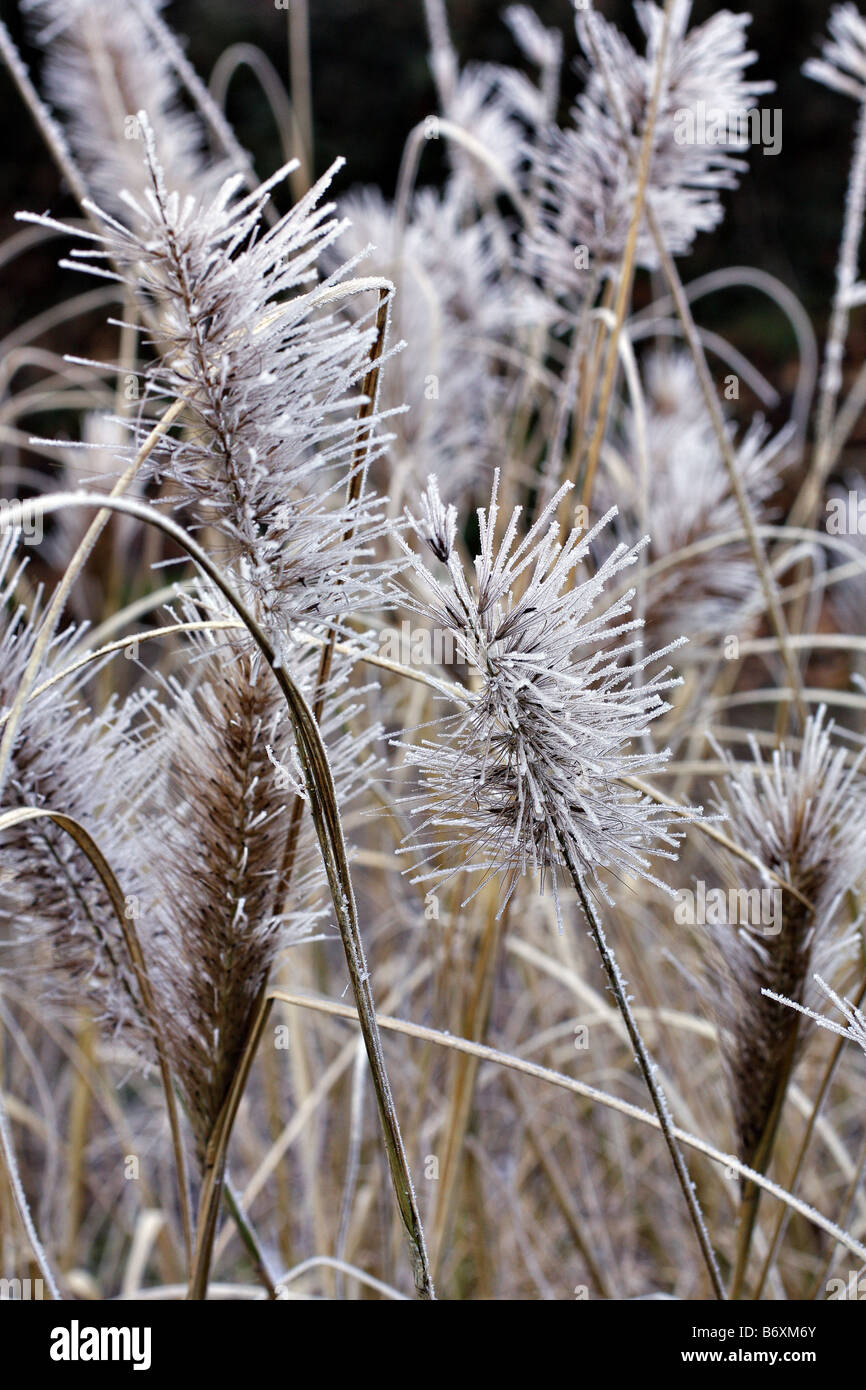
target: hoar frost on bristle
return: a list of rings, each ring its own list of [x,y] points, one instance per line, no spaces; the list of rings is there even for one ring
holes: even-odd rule
[[[398,744],[420,775],[421,789],[411,802],[420,824],[403,849],[423,854],[416,881],[436,881],[451,874],[450,854],[461,847],[472,870],[503,877],[507,902],[521,874],[535,870],[554,884],[569,859],[606,894],[601,874],[605,869],[659,883],[650,866],[654,857],[674,858],[679,835],[674,826],[684,818],[625,786],[623,778],[650,776],[664,765],[666,753],[630,750],[668,707],[662,696],[678,680],[666,669],[634,686],[634,669],[644,673],[658,655],[640,658],[627,669],[603,647],[611,635],[633,633],[639,624],[629,618],[631,593],[605,602],[606,586],[637,559],[640,546],[617,546],[592,576],[583,577],[582,564],[613,512],[583,537],[575,530],[561,542],[554,515],[567,488],[562,489],[521,539],[517,507],[496,544],[498,474],[488,509],[479,509],[480,551],[469,574],[453,548],[443,563],[447,576],[439,579],[404,541],[414,572],[413,581],[395,581],[392,593],[402,605],[454,639],[458,662],[469,668],[465,692],[453,696],[458,710],[425,725],[417,742]],[[438,516],[436,490],[427,499],[428,516]],[[418,838],[431,829],[437,835],[428,841]]]
[[[192,508],[195,521],[218,531],[217,561],[234,566],[235,580],[267,629],[277,634],[300,620],[327,623],[339,615],[380,603],[383,562],[372,553],[387,529],[381,503],[363,478],[353,497],[346,490],[359,448],[357,416],[375,337],[375,304],[361,322],[350,322],[333,306],[317,308],[317,294],[339,285],[352,266],[342,265],[324,281],[318,274],[319,259],[344,228],[320,201],[340,161],[273,228],[263,230],[262,211],[271,189],[287,175],[289,165],[249,196],[241,196],[239,175],[226,180],[213,200],[186,199],[168,188],[145,112],[140,113],[149,185],[140,199],[129,194],[130,228],[93,204],[91,211],[103,228],[101,236],[66,228],[88,244],[69,262],[82,272],[113,276],[101,263],[110,258],[127,285],[157,313],[157,359],[146,372],[148,401],[183,400],[195,428],[162,438],[150,454],[146,470],[174,483],[175,502]],[[365,422],[361,466],[378,451],[377,417]],[[153,420],[140,418],[138,444]]]
[[[660,53],[664,20],[663,7],[643,0],[634,7],[646,40],[646,55],[638,54],[622,33],[595,10],[576,12],[577,31],[589,71],[587,84],[572,113],[572,124],[567,130],[551,127],[543,157],[547,198],[545,218],[526,238],[526,256],[555,297],[570,292],[582,298],[588,277],[575,263],[574,248],[586,245],[595,265],[613,268],[621,262],[632,217],[642,139]],[[723,219],[720,193],[735,186],[744,167],[743,147],[677,140],[676,113],[698,109],[739,113],[754,108],[757,98],[775,85],[746,78],[745,71],[757,56],[746,49],[745,31],[751,16],[723,11],[689,31],[689,0],[678,0],[672,11],[667,46],[667,69],[656,124],[646,197],[658,221],[665,246],[673,256],[688,253],[699,233],[713,231]],[[659,255],[645,218],[638,233],[637,265],[656,269]]]
[[[866,848],[866,825],[859,774],[865,751],[850,760],[846,749],[833,741],[834,728],[823,707],[808,718],[799,754],[782,745],[767,763],[752,740],[752,764],[738,768],[720,748],[716,752],[731,768],[716,798],[716,808],[729,822],[725,832],[759,859],[766,873],[752,876],[764,886],[781,880],[790,883],[800,896],[780,888],[781,922],[773,933],[747,924],[713,930],[713,1002],[720,1012],[728,1076],[742,1159],[751,1163],[771,1113],[797,1023],[796,1016],[773,1001],[768,991],[805,1004],[812,969],[826,969],[852,946],[851,933],[840,928],[839,911],[843,897],[860,876]],[[735,873],[742,879],[743,866],[740,862]]]

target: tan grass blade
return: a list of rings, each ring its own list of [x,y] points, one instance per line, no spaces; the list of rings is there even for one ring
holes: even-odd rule
[[[90,862],[107,892],[119,924],[140,992],[142,1008],[150,1027],[157,1056],[172,1136],[185,1240],[188,1258],[191,1253],[191,1221],[189,1209],[186,1164],[178,1112],[169,1064],[164,1051],[155,1002],[143,954],[133,920],[127,914],[127,901],[111,868],[95,841],[86,829],[72,817],[50,809],[25,807],[0,814],[0,833],[16,825],[47,818],[69,835]]]

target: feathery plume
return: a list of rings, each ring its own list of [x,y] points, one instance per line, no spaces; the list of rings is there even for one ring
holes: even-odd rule
[[[139,867],[136,886],[169,1057],[186,1101],[201,1157],[212,1132],[249,1035],[255,1001],[281,952],[309,936],[315,923],[327,916],[327,886],[311,822],[306,818],[295,857],[289,893],[281,872],[294,797],[306,795],[294,752],[294,737],[280,689],[242,634],[211,633],[191,638],[192,660],[205,663],[197,683],[168,681],[165,702],[155,706],[149,726],[135,754],[142,787],[141,800],[151,849]],[[349,667],[340,657],[326,688],[322,727],[342,811],[375,774],[374,744],[382,731],[373,723],[357,734],[354,727],[365,692],[348,685]],[[310,700],[317,683],[318,649],[309,646],[294,656],[292,675]],[[210,591],[199,600],[217,616],[227,616]]]
[[[83,170],[93,197],[116,216],[126,216],[127,209],[119,196],[124,189],[142,196],[146,187],[138,112],[146,107],[172,185],[184,194],[213,195],[228,173],[228,165],[208,152],[206,133],[198,116],[185,108],[173,71],[155,42],[138,6],[160,10],[165,0],[144,0],[119,6],[110,0],[22,0],[22,9],[33,17],[36,41],[47,50],[43,81],[49,99],[64,117],[72,150]]]
[[[681,834],[672,825],[685,817],[624,786],[624,778],[659,771],[667,754],[630,749],[668,707],[661,696],[677,681],[666,670],[636,686],[633,679],[663,652],[625,669],[603,651],[604,640],[639,626],[627,620],[631,593],[604,604],[606,584],[637,559],[638,547],[620,546],[586,578],[580,573],[593,542],[613,513],[582,538],[575,529],[561,542],[555,513],[568,487],[561,488],[523,538],[518,540],[520,508],[515,508],[497,547],[497,472],[488,509],[479,509],[480,546],[471,580],[452,547],[444,562],[448,579],[438,580],[419,557],[409,550],[421,596],[404,593],[403,602],[452,637],[469,673],[465,694],[453,693],[458,712],[435,721],[435,735],[403,747],[409,764],[418,768],[422,786],[413,804],[424,817],[419,833],[432,827],[437,837],[420,846],[432,868],[418,870],[415,881],[438,880],[454,870],[438,864],[460,846],[464,869],[503,879],[502,915],[523,873],[538,871],[541,889],[550,878],[561,928],[557,881],[560,874],[574,887],[659,1120],[713,1287],[722,1290],[718,1268],[695,1192],[673,1130],[669,1108],[632,1011],[624,979],[586,888],[589,879],[610,902],[602,874],[611,871],[667,887],[651,870],[654,857],[674,858]],[[442,539],[442,508],[434,490],[419,532]],[[446,513],[445,536],[454,535]]]
[[[713,427],[705,411],[694,364],[688,352],[649,353],[644,370],[646,401],[645,435],[647,476],[646,517],[641,517],[641,432],[635,411],[629,407],[623,418],[623,458],[617,467],[613,446],[599,479],[599,498],[616,498],[635,535],[645,528],[652,538],[647,551],[647,564],[665,559],[710,536],[741,529],[741,516]],[[682,633],[689,637],[741,631],[746,617],[760,609],[760,585],[745,538],[715,551],[691,556],[647,579],[644,606],[645,624],[654,644],[664,645]],[[757,416],[735,450],[738,471],[757,519],[768,520],[767,501],[777,487],[787,432],[770,439],[767,424]]]
[[[589,68],[587,85],[572,113],[573,124],[568,130],[552,129],[543,156],[546,174],[546,216],[526,241],[529,260],[556,298],[569,291],[582,299],[587,276],[575,262],[575,248],[587,247],[596,266],[613,270],[621,260],[633,212],[639,153],[659,60],[664,20],[663,7],[639,0],[634,9],[646,39],[646,54],[641,57],[617,28],[594,11],[577,11],[577,31]],[[723,11],[689,31],[690,1],[679,0],[671,14],[666,75],[657,119],[646,198],[660,225],[666,247],[675,256],[688,252],[699,233],[715,230],[724,216],[719,193],[737,185],[747,138],[733,120],[726,145],[703,138],[697,121],[693,133],[677,122],[701,108],[733,118],[752,108],[758,95],[772,90],[774,84],[747,79],[744,72],[757,56],[746,49],[745,30],[751,16]],[[639,232],[636,265],[649,268],[657,267],[655,244],[644,219]]]
[[[271,188],[288,174],[289,165],[249,196],[239,197],[241,175],[231,176],[210,202],[168,190],[146,115],[139,112],[149,186],[143,198],[122,195],[132,215],[128,228],[94,205],[90,208],[105,230],[101,235],[84,234],[89,246],[73,255],[72,265],[93,275],[114,277],[102,264],[108,258],[141,299],[160,305],[158,358],[147,371],[148,397],[184,401],[190,425],[181,437],[164,437],[149,459],[149,469],[176,485],[179,502],[191,506],[196,523],[213,527],[221,536],[223,556],[263,621],[280,633],[304,616],[320,621],[379,599],[375,565],[367,566],[371,545],[384,531],[378,502],[362,484],[347,494],[358,441],[358,385],[368,371],[377,330],[368,322],[350,323],[335,306],[346,265],[320,283],[316,262],[343,229],[320,200],[339,163],[276,225],[263,233],[260,219]],[[364,426],[368,441],[376,416]]]
[[[101,879],[68,834],[46,817],[14,826],[0,834],[0,918],[15,973],[33,974],[46,998],[65,1006],[86,1004],[110,1027],[142,1026],[137,987],[120,926]],[[123,884],[133,806],[123,746],[148,699],[135,696],[122,705],[113,700],[97,715],[84,698],[81,673],[61,676],[80,633],[74,626],[55,638],[49,650],[42,681],[54,681],[27,703],[13,751],[4,809],[8,811],[29,807],[70,815],[90,833]],[[28,612],[13,596],[24,565],[15,565],[16,532],[5,529],[0,536],[0,717],[8,714],[39,630],[40,596]]]
[[[531,9],[520,4],[509,7],[503,16],[518,46],[539,72],[537,83],[515,67],[491,63],[469,63],[461,69],[449,37],[444,5],[426,4],[431,41],[431,66],[438,88],[442,113],[448,120],[468,133],[517,184],[527,163],[528,144],[555,116],[563,44],[559,31],[545,28]],[[466,207],[486,206],[500,191],[488,168],[457,144],[448,146],[452,173],[446,192],[465,214]]]
[[[503,445],[502,408],[505,387],[498,356],[513,327],[509,300],[499,280],[500,261],[489,217],[467,221],[452,188],[442,194],[424,189],[414,200],[395,261],[396,231],[393,210],[377,190],[362,190],[341,200],[340,211],[352,225],[340,238],[339,253],[353,258],[366,252],[369,269],[397,281],[395,317],[404,348],[392,361],[382,386],[382,410],[393,413],[394,439],[384,459],[392,498],[408,494],[414,503],[431,473],[438,474],[449,498],[456,498],[469,485],[489,472]]]
[[[497,546],[497,474],[488,509],[479,509],[480,547],[470,579],[453,547],[454,517],[444,517],[434,484],[419,534],[431,537],[447,573],[439,580],[407,545],[418,588],[400,587],[400,602],[451,637],[469,675],[465,693],[455,697],[458,712],[438,719],[434,735],[404,747],[407,760],[419,770],[423,786],[414,806],[440,837],[422,846],[434,866],[461,845],[472,869],[505,875],[507,902],[520,875],[533,870],[554,880],[565,863],[576,863],[606,893],[600,874],[607,869],[656,882],[650,866],[654,856],[672,857],[679,836],[672,828],[673,814],[623,785],[623,778],[653,773],[664,763],[665,753],[628,751],[667,708],[662,693],[678,682],[665,671],[636,688],[633,670],[603,650],[605,641],[639,626],[628,618],[631,592],[606,604],[604,591],[612,579],[636,561],[640,546],[618,545],[592,576],[581,577],[581,567],[613,511],[585,536],[574,530],[562,542],[553,516],[566,489],[561,490],[522,539],[518,539],[519,508],[515,509]],[[447,866],[420,872],[420,878],[437,879],[451,872]],[[642,673],[655,656],[635,662]]]
[[[812,966],[825,967],[843,945],[836,929],[840,900],[860,876],[866,847],[866,818],[856,782],[863,753],[846,768],[846,750],[833,742],[834,725],[826,722],[823,707],[808,719],[799,756],[783,745],[767,764],[753,742],[753,765],[739,769],[731,765],[723,790],[717,794],[717,809],[728,818],[732,839],[750,849],[766,868],[790,883],[799,895],[783,892],[780,930],[773,936],[742,925],[719,941],[719,997],[726,1036],[725,1051],[741,1158],[752,1166],[779,1104],[779,1090],[786,1087],[796,1042],[797,1020],[764,994],[770,990],[802,1004]]]
[[[803,70],[806,75],[832,89],[852,97],[862,104],[866,99],[866,20],[852,2],[833,6],[827,23],[831,38],[823,43],[822,58],[810,58],[804,65]]]

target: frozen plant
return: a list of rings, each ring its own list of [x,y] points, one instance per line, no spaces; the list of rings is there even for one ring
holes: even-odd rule
[[[734,843],[747,846],[763,866],[764,880],[784,883],[781,924],[777,933],[761,935],[744,925],[718,936],[714,995],[721,1013],[724,1052],[741,1158],[751,1167],[764,1172],[772,1156],[784,1103],[798,1055],[797,1017],[774,1002],[773,993],[804,1004],[810,973],[835,959],[851,942],[839,928],[840,903],[861,876],[866,843],[866,821],[858,778],[864,754],[851,758],[846,748],[833,740],[834,727],[822,707],[808,719],[799,754],[782,744],[767,763],[752,740],[753,765],[731,766],[716,807],[726,817]],[[735,1287],[742,1285],[759,1195],[753,1184],[744,1181]]]
[[[613,513],[584,536],[575,528],[561,541],[555,513],[568,487],[560,490],[521,538],[519,507],[514,509],[497,544],[498,472],[487,508],[478,509],[479,549],[469,573],[456,550],[455,510],[444,507],[433,479],[416,529],[446,572],[440,580],[403,541],[413,566],[417,595],[403,589],[402,601],[436,627],[449,632],[468,671],[466,690],[453,692],[456,713],[434,720],[433,733],[403,747],[408,762],[417,768],[423,785],[414,805],[422,819],[419,833],[435,830],[435,837],[419,846],[435,866],[419,873],[418,881],[438,881],[455,869],[437,862],[460,854],[463,869],[503,878],[502,912],[521,877],[530,871],[551,879],[561,926],[557,878],[562,872],[574,887],[654,1105],[711,1281],[720,1295],[722,1287],[714,1253],[650,1055],[637,1028],[624,981],[587,889],[590,881],[609,902],[603,871],[664,886],[652,870],[654,857],[674,858],[680,835],[673,823],[695,813],[672,810],[628,783],[638,775],[660,770],[666,754],[632,748],[667,707],[663,695],[677,681],[667,668],[637,685],[634,677],[666,652],[638,659],[628,668],[608,652],[604,641],[639,626],[628,618],[631,592],[607,601],[606,585],[637,559],[639,547],[618,546],[591,574],[584,571],[592,544]]]
[[[406,758],[419,769],[424,787],[416,803],[424,825],[442,833],[424,846],[434,863],[464,845],[469,868],[504,875],[506,903],[521,875],[536,871],[555,888],[561,869],[590,877],[607,897],[601,871],[659,882],[650,867],[655,856],[672,857],[680,834],[673,828],[677,816],[626,785],[626,779],[655,773],[667,755],[638,748],[653,721],[667,710],[663,694],[678,682],[667,667],[638,686],[633,677],[665,652],[641,658],[630,667],[620,660],[635,647],[634,639],[612,655],[605,645],[612,637],[634,633],[638,622],[629,619],[631,591],[612,601],[605,599],[609,583],[637,560],[640,546],[618,545],[591,576],[583,569],[594,542],[615,513],[611,511],[586,535],[575,529],[561,542],[555,517],[560,491],[522,538],[519,532],[520,508],[515,509],[498,541],[498,474],[488,507],[479,511],[480,543],[472,572],[467,573],[455,546],[454,513],[443,508],[434,479],[424,501],[424,519],[415,525],[445,570],[440,577],[409,547],[415,583],[394,588],[403,604],[452,636],[458,659],[470,671],[465,690],[455,692],[456,712],[436,720],[435,733],[405,746]],[[436,881],[453,870],[434,866],[423,876]]]
[[[190,505],[196,524],[213,527],[221,537],[221,553],[268,628],[279,633],[303,617],[319,623],[378,600],[380,590],[369,546],[383,530],[380,506],[365,484],[376,417],[365,423],[359,456],[359,387],[369,371],[376,326],[349,322],[338,314],[346,266],[320,281],[317,261],[343,228],[320,201],[334,169],[272,228],[262,231],[262,212],[272,187],[287,176],[289,165],[249,196],[240,196],[241,174],[228,178],[212,200],[168,190],[146,114],[139,112],[148,187],[140,201],[127,193],[122,196],[131,214],[128,228],[94,205],[87,205],[104,230],[101,234],[65,229],[86,239],[87,247],[74,252],[71,264],[92,275],[123,279],[142,305],[159,308],[158,357],[145,373],[148,400],[182,404],[191,426],[179,437],[166,435],[150,455],[149,471],[174,484],[176,504]],[[145,432],[152,422],[140,416],[137,427]]]
[[[650,0],[640,0],[634,7],[647,44],[644,56],[637,53],[623,34],[593,8],[576,11],[577,31],[588,69],[588,81],[572,113],[572,125],[564,131],[552,126],[543,160],[546,189],[546,214],[539,228],[527,237],[527,252],[555,299],[570,291],[581,301],[588,283],[584,264],[574,256],[576,248],[586,247],[592,264],[612,274],[622,258],[632,218],[645,122],[651,105],[661,58],[664,9]],[[688,253],[699,233],[713,231],[724,217],[720,193],[735,187],[745,166],[743,137],[735,132],[730,143],[678,139],[677,113],[699,108],[736,114],[750,109],[775,84],[749,78],[745,72],[757,56],[746,48],[745,32],[751,16],[722,11],[690,30],[691,0],[677,0],[673,6],[646,188],[646,200],[658,222],[665,248],[674,256]],[[658,255],[650,228],[643,217],[638,235],[637,264],[651,269],[658,265]]]
[[[866,1053],[866,1016],[856,1005],[846,998],[840,997],[817,973],[813,978],[820,991],[835,1005],[846,1021],[845,1027],[830,1018],[781,995],[768,990],[763,991],[767,997],[796,1011],[812,1020],[822,1028],[856,1044]]]
[[[633,536],[645,529],[651,538],[646,557],[648,566],[668,560],[674,562],[647,576],[644,594],[644,618],[653,642],[666,643],[683,633],[691,639],[747,630],[760,606],[760,587],[745,538],[718,549],[677,557],[712,536],[741,530],[739,510],[714,431],[703,404],[695,367],[689,354],[680,349],[649,353],[643,364],[643,379],[646,397],[645,421],[632,406],[623,414],[621,457],[614,439],[598,485],[598,501],[616,497]],[[768,502],[777,489],[787,432],[771,437],[767,423],[758,415],[736,446],[736,466],[757,520],[769,521]],[[733,439],[735,427],[732,421],[727,427]]]
[[[120,196],[125,190],[143,197],[147,185],[138,112],[145,107],[173,188],[198,196],[213,196],[231,169],[231,163],[210,153],[206,121],[185,106],[178,75],[159,41],[158,15],[165,0],[131,0],[120,7],[111,0],[22,0],[22,9],[32,17],[33,35],[46,52],[43,80],[46,95],[64,119],[68,139],[93,197],[116,216],[126,217],[129,209]]]

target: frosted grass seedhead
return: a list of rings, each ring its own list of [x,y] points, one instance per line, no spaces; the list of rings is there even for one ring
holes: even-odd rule
[[[572,113],[572,127],[551,130],[545,155],[547,206],[542,226],[527,239],[528,256],[552,294],[584,293],[587,278],[574,263],[574,248],[586,245],[596,266],[613,271],[622,259],[635,202],[641,144],[661,53],[664,8],[648,1],[634,6],[647,46],[640,55],[622,33],[594,9],[576,11],[577,31],[588,69],[586,87]],[[751,16],[723,11],[689,31],[690,2],[683,0],[673,7],[646,197],[657,219],[667,251],[676,256],[688,253],[699,233],[715,230],[724,216],[720,193],[735,187],[746,164],[741,157],[745,146],[738,124],[724,145],[695,129],[695,139],[680,138],[677,114],[703,109],[733,115],[748,111],[774,84],[747,78],[746,71],[757,55],[747,50],[745,32]],[[656,269],[659,258],[645,218],[639,231],[636,265]]]
[[[688,352],[649,353],[642,364],[646,406],[642,420],[631,406],[623,412],[621,442],[612,436],[598,484],[600,498],[616,498],[624,518],[619,524],[628,540],[645,528],[652,537],[647,556],[648,565],[669,559],[712,536],[738,532],[743,522],[714,428],[705,409],[694,364]],[[646,577],[643,614],[653,642],[662,645],[679,635],[711,637],[746,630],[762,607],[760,585],[745,537],[712,551],[689,555]],[[757,520],[770,520],[768,502],[778,487],[788,430],[773,436],[762,417],[756,416],[735,447],[737,471]],[[646,447],[646,513],[643,517],[642,439]],[[727,427],[732,439],[736,428],[732,421]]]
[[[144,196],[147,175],[141,158],[141,135],[136,113],[145,106],[173,187],[200,196],[215,193],[228,171],[228,163],[209,152],[207,133],[200,117],[185,107],[176,74],[154,38],[146,19],[164,8],[163,0],[130,0],[120,5],[111,0],[21,0],[21,8],[31,16],[35,39],[46,50],[43,83],[48,98],[63,117],[72,148],[94,198],[124,221],[129,213],[120,196],[124,189]]]
[[[753,742],[751,766],[732,767],[715,804],[728,821],[727,833],[794,889],[783,893],[781,930],[761,938],[748,927],[726,930],[717,938],[716,999],[725,1029],[725,1050],[741,1156],[752,1162],[777,1106],[779,1088],[786,1086],[798,1020],[769,997],[772,992],[803,1004],[812,968],[827,968],[850,943],[838,928],[839,901],[861,876],[866,843],[866,824],[858,776],[863,753],[849,762],[845,748],[835,742],[823,708],[808,718],[799,754],[782,745],[766,762]]]
[[[852,2],[833,7],[828,22],[830,38],[823,43],[822,58],[811,58],[804,64],[803,73],[828,87],[850,96],[860,103],[866,101],[866,19]]]
[[[398,230],[393,208],[376,189],[359,190],[340,201],[340,211],[350,225],[342,235],[335,255],[365,256],[365,267],[396,281],[395,330],[403,344],[384,375],[381,402],[384,411],[393,411],[393,441],[383,456],[379,471],[387,474],[391,498],[409,498],[414,506],[431,472],[439,477],[446,496],[456,500],[482,475],[488,478],[502,444],[506,384],[499,356],[514,337],[514,309],[503,279],[503,251],[490,215],[467,218],[453,179],[443,193],[424,188],[410,203],[408,227]]]
[[[191,506],[196,523],[215,528],[221,539],[221,559],[234,567],[236,580],[269,629],[283,631],[304,616],[318,622],[379,600],[379,583],[370,547],[385,533],[380,504],[365,484],[366,466],[376,452],[376,413],[359,429],[357,416],[376,338],[374,297],[367,291],[368,313],[358,321],[347,320],[340,309],[340,287],[351,267],[343,264],[325,280],[318,274],[319,259],[344,228],[321,199],[340,162],[272,228],[264,229],[261,216],[271,190],[294,166],[286,166],[252,194],[242,196],[240,174],[225,180],[214,198],[201,198],[169,189],[145,112],[140,113],[148,185],[142,198],[123,194],[131,225],[125,226],[95,204],[89,209],[103,229],[100,235],[66,229],[88,242],[68,263],[94,276],[122,279],[153,312],[156,359],[145,373],[147,403],[183,401],[187,427],[181,435],[164,436],[149,457],[148,470],[173,484],[174,501]],[[142,415],[138,422],[139,440],[153,422]],[[347,488],[356,465],[361,471],[351,492]]]
[[[282,954],[332,921],[327,882],[310,816],[304,816],[288,876],[286,852],[295,800],[307,795],[284,699],[278,686],[243,633],[221,632],[191,635],[189,655],[198,680],[165,681],[162,699],[140,740],[134,760],[153,848],[137,869],[136,880],[160,1016],[171,1061],[186,1100],[201,1155],[211,1134],[250,1031],[256,997]],[[380,726],[360,718],[370,687],[351,687],[349,663],[338,655],[325,689],[321,726],[342,814],[375,777]],[[311,701],[317,686],[319,648],[309,645],[292,653],[291,676]],[[203,607],[217,619],[228,616],[218,597],[208,589],[197,595],[196,611]]]
[[[440,863],[462,848],[472,869],[505,876],[507,902],[520,875],[533,870],[554,881],[564,863],[575,863],[604,890],[600,874],[604,870],[657,882],[650,865],[656,856],[673,857],[678,838],[672,814],[624,785],[623,778],[651,774],[663,765],[666,754],[633,749],[667,707],[662,694],[677,682],[666,668],[652,679],[646,673],[651,657],[620,665],[620,654],[634,652],[634,641],[614,657],[604,646],[611,637],[632,632],[639,625],[629,618],[630,592],[610,601],[604,595],[611,580],[636,561],[640,547],[617,546],[592,575],[583,566],[612,512],[584,537],[576,529],[562,542],[553,517],[567,489],[562,489],[524,536],[519,535],[520,508],[515,509],[497,543],[498,476],[488,508],[479,510],[480,544],[472,569],[465,568],[455,547],[455,514],[443,510],[433,481],[417,529],[445,570],[441,578],[407,545],[414,572],[413,583],[394,590],[401,603],[453,637],[458,663],[466,666],[466,692],[454,697],[458,710],[425,727],[419,741],[403,746],[407,760],[419,770],[422,787],[413,807],[436,836],[422,845],[430,867],[418,877],[436,879],[452,872]]]
[[[0,837],[0,917],[5,946],[3,965],[20,977],[34,980],[37,992],[54,1006],[87,1007],[110,1028],[131,1027],[141,1038],[143,1022],[137,985],[122,932],[105,888],[86,857],[65,831],[46,818],[11,826]],[[150,702],[146,694],[121,702],[113,699],[99,712],[86,699],[86,683],[98,666],[63,676],[83,631],[72,626],[53,640],[46,655],[41,686],[26,703],[13,750],[2,811],[30,808],[71,816],[91,835],[122,883],[126,877],[131,829],[136,809],[124,753],[130,731]],[[14,596],[25,565],[16,562],[16,533],[11,529],[0,530],[0,716],[8,715],[38,634],[43,614],[40,591],[26,607]]]
[[[834,741],[835,724],[828,722],[823,706],[808,718],[799,755],[784,744],[766,761],[752,741],[752,766],[741,770],[732,765],[719,800],[720,809],[726,810],[741,843],[750,845],[768,868],[796,884],[814,903],[817,919],[826,923],[831,918],[841,896],[855,882],[861,868],[866,835],[858,810],[858,776],[864,754],[851,758],[844,746]]]

